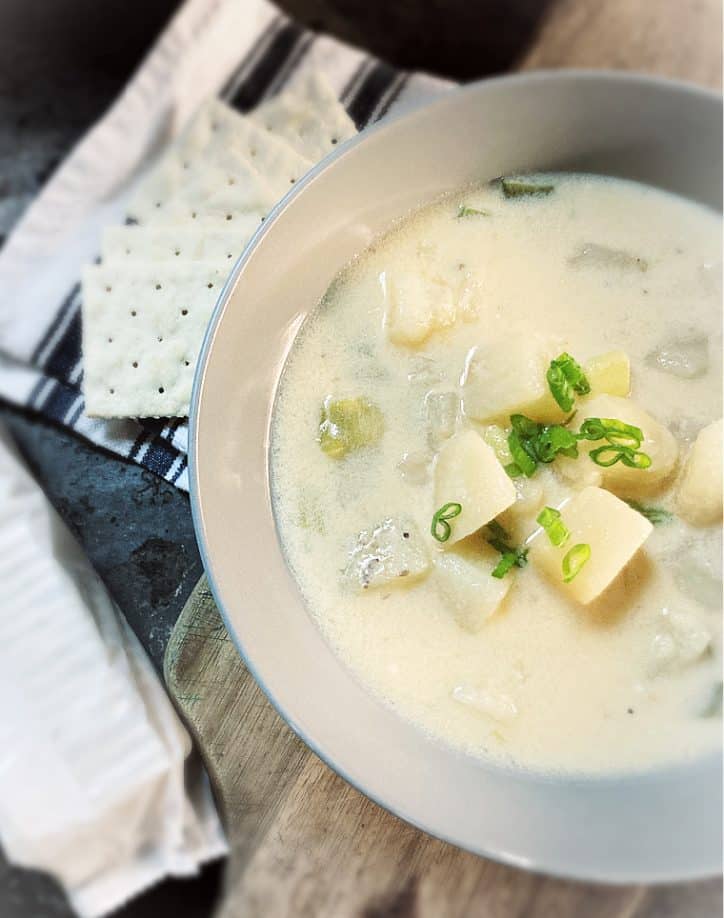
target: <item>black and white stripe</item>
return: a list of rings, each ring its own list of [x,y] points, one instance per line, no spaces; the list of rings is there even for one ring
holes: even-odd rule
[[[293,58],[299,59],[310,42],[310,36],[300,27],[283,19],[267,44],[266,49],[246,71],[245,76],[239,80],[227,91],[223,95],[228,102],[243,113],[252,109],[271,93],[272,87],[279,87],[286,78],[278,79]]]
[[[84,401],[81,389],[82,372],[81,337],[81,293],[79,284],[75,284],[59,305],[53,319],[39,337],[30,362],[39,375],[28,396],[23,394],[23,402],[56,423],[73,428],[80,434],[142,465],[180,487],[188,487],[187,444],[187,426],[185,421],[174,419],[105,422],[90,418],[84,413]],[[329,69],[337,88],[347,79],[341,94],[342,101],[357,127],[362,128],[384,116],[403,90],[410,77],[379,61],[362,57],[360,52],[336,47],[332,39],[317,36],[293,23],[284,15],[276,15],[266,26],[251,46],[228,79],[220,95],[239,111],[246,112],[283,89],[306,62],[318,60],[318,66]]]

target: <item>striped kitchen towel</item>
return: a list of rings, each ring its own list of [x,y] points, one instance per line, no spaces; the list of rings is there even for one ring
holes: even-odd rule
[[[443,91],[448,84],[428,76],[401,72],[347,45],[301,28],[264,0],[187,0],[108,113],[86,134],[32,204],[0,253],[0,396],[71,429],[92,442],[140,464],[183,489],[188,489],[186,421],[179,419],[106,421],[87,417],[81,390],[82,374],[80,292],[78,280],[81,266],[96,258],[102,226],[122,222],[132,180],[169,144],[203,100],[216,94],[244,113],[312,69],[323,72],[360,130],[390,113],[409,109]]]

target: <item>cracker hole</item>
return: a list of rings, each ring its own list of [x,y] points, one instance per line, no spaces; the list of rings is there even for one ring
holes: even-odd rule
[[[232,219],[232,214],[227,214],[225,218],[227,221],[231,221]]]
[[[296,180],[294,179],[296,178],[291,178],[290,180],[290,184],[294,184]]]
[[[137,313],[137,311],[132,309],[130,313],[132,317],[136,317]]]
[[[181,255],[180,254],[180,249],[179,251],[178,249],[174,251],[174,255],[177,256]]]
[[[207,283],[207,288],[209,289],[213,288],[214,284],[212,282],[208,282],[210,283]]]
[[[115,391],[112,387],[111,389],[110,387],[109,392],[111,395],[115,394]]]
[[[231,259],[233,257],[232,254],[233,253],[227,253],[227,259]]]
[[[186,367],[190,366],[190,361],[185,359],[183,362]]]
[[[113,343],[113,339],[114,338],[110,337],[107,339],[108,343]]]
[[[338,141],[339,140],[335,137],[334,136],[331,140],[332,145],[336,145]]]
[[[235,179],[232,177],[231,176],[228,180],[228,185],[231,186],[235,185]]]
[[[160,283],[156,283],[158,284],[155,284],[155,289],[158,290],[162,289],[162,285]]]
[[[182,316],[186,316],[188,313],[188,309],[185,309],[185,308],[181,310],[181,314]]]
[[[138,363],[139,362],[135,361],[132,363],[132,367],[134,368],[138,368]]]
[[[157,340],[159,341],[157,342],[161,342],[163,341],[163,337],[162,336],[158,336]]]
[[[106,285],[105,290],[107,292],[111,292],[112,288],[110,285]]]
[[[159,394],[163,394],[165,391],[164,387],[160,386],[158,389]]]
[[[125,251],[126,255],[130,255],[131,254],[131,250],[130,248],[126,248]]]
[[[197,212],[193,211],[191,214],[191,218],[193,219],[196,219],[197,217]]]
[[[156,209],[161,208],[162,204],[160,201],[157,201],[155,204]]]
[[[184,161],[183,164],[183,168],[184,170],[188,170],[190,167],[190,165],[188,161]]]

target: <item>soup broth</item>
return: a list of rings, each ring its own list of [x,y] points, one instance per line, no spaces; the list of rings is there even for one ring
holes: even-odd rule
[[[341,272],[297,336],[281,379],[272,424],[271,473],[274,507],[283,548],[312,616],[338,655],[371,691],[434,738],[476,755],[533,769],[595,772],[642,769],[715,750],[721,739],[721,426],[721,227],[718,215],[682,199],[627,181],[580,175],[527,176],[463,190],[409,216]]]

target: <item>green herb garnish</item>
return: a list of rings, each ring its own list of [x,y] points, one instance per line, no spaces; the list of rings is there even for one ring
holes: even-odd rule
[[[494,520],[486,526],[492,538],[486,539],[489,545],[501,554],[501,559],[490,574],[500,580],[514,566],[521,568],[527,564],[528,549],[523,549],[512,546],[508,543],[510,536],[500,524]]]
[[[536,470],[538,464],[536,454],[532,451],[529,439],[522,439],[514,429],[508,437],[508,445],[514,461],[513,463],[520,472],[527,477],[531,477]]]
[[[462,511],[462,504],[455,502],[450,502],[443,505],[433,516],[431,526],[431,534],[439,542],[445,542],[450,538],[451,532],[451,527],[448,521],[458,516]]]
[[[562,565],[563,581],[568,584],[578,575],[583,567],[591,557],[591,549],[589,544],[583,543],[573,546],[563,558]]]
[[[542,196],[547,195],[553,192],[555,187],[553,184],[517,177],[503,177],[500,182],[505,198],[515,198],[525,196]]]
[[[556,425],[542,427],[535,444],[536,452],[540,461],[544,463],[551,463],[559,453],[570,458],[578,458],[577,440],[574,434],[564,427]]]
[[[587,418],[582,424],[577,438],[595,441],[605,437],[611,444],[636,449],[640,446],[644,438],[642,430],[634,425],[630,425],[617,419],[603,418]]]
[[[490,216],[490,211],[479,209],[469,207],[461,203],[455,218],[460,219],[475,216]]]
[[[520,414],[510,416],[512,430],[508,438],[508,443],[514,462],[505,466],[505,470],[511,478],[522,476],[531,477],[540,462],[547,464],[553,461],[559,453],[574,459],[578,456],[577,438],[571,431],[560,425],[542,425]]]
[[[636,426],[627,424],[617,419],[603,418],[586,418],[582,424],[577,438],[592,441],[606,439],[607,443],[591,451],[589,455],[594,463],[605,468],[611,467],[620,461],[627,467],[643,470],[651,466],[651,459],[649,455],[639,450],[644,438],[642,430]]]
[[[625,502],[633,509],[640,513],[654,525],[666,524],[672,521],[674,517],[672,513],[662,508],[651,506],[645,506],[635,500],[626,500]]]
[[[561,519],[561,514],[556,508],[546,507],[537,515],[537,521],[545,531],[552,545],[556,547],[561,547],[567,541],[570,536],[570,532]]]
[[[495,538],[503,540],[508,540],[511,536],[497,520],[493,520],[487,524],[487,528],[492,536]]]
[[[513,552],[505,552],[496,566],[491,573],[491,576],[501,580],[517,563],[517,555]]]
[[[573,406],[575,399],[575,394],[584,395],[590,393],[590,384],[580,364],[569,354],[565,352],[551,362],[546,377],[551,393],[559,406],[564,411],[569,412]]]

